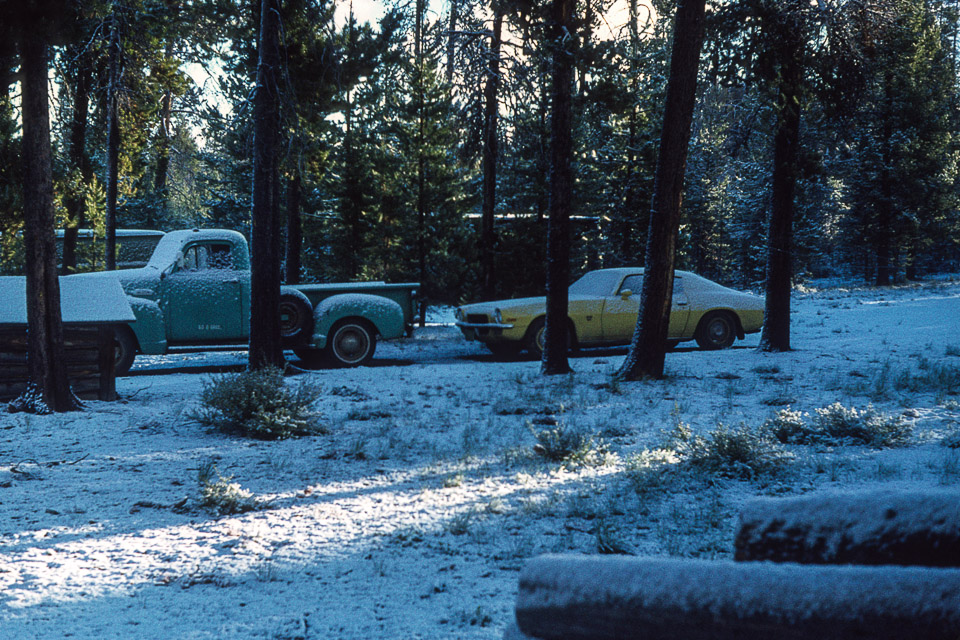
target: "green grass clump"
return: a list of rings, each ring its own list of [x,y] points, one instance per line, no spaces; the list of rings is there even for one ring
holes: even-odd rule
[[[606,463],[609,457],[609,452],[606,446],[601,442],[596,441],[594,435],[568,425],[562,421],[555,426],[538,430],[533,427],[532,423],[527,422],[529,429],[537,441],[532,448],[535,454],[551,462],[558,462],[573,466],[600,466]]]
[[[204,425],[223,431],[263,440],[283,439],[295,436],[314,434],[324,432],[317,422],[319,414],[312,406],[321,394],[319,387],[306,383],[301,383],[292,389],[285,386],[282,370],[275,368],[215,376],[204,383],[200,400],[201,406],[190,414],[191,418]]]
[[[674,439],[677,453],[681,461],[696,469],[704,470],[724,476],[749,479],[772,471],[784,464],[791,457],[768,434],[765,430],[755,430],[743,425],[737,428],[730,428],[720,422],[715,429],[704,437],[691,435]]]
[[[219,474],[213,461],[208,461],[200,466],[198,473],[198,483],[200,487],[200,505],[218,515],[229,515],[251,511],[259,506],[255,497],[237,483],[231,482],[232,477],[224,477]]]

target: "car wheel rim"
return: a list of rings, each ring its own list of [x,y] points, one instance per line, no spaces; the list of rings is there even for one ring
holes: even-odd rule
[[[335,352],[338,358],[342,361],[352,363],[362,360],[369,348],[369,339],[364,330],[354,326],[347,326],[337,332],[334,342]]]
[[[536,343],[538,348],[541,353],[544,351],[545,345],[545,327],[541,327],[538,331],[536,335]]]
[[[730,328],[725,320],[718,318],[710,323],[708,334],[712,342],[717,345],[725,344],[729,336]]]

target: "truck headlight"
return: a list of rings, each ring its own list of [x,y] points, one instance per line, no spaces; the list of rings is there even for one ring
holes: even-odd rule
[[[502,316],[501,311],[500,309],[495,309],[494,314],[494,318],[496,323],[501,324],[503,323],[503,320]]]

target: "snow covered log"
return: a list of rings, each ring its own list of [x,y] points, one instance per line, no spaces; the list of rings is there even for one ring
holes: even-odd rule
[[[826,494],[796,498],[763,498],[748,502],[742,510],[735,540],[735,559],[739,561],[756,561],[763,560],[809,564],[910,565],[949,567],[960,567],[960,491],[898,492],[889,491],[842,494]]]
[[[778,638],[793,640],[847,640],[851,638],[953,640],[960,638],[960,570],[922,567],[852,567],[596,556],[543,556],[530,561],[521,572],[516,609],[516,627],[508,630],[506,637],[548,640],[666,639],[707,640]]]

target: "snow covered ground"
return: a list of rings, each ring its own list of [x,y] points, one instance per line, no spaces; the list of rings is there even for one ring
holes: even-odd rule
[[[644,556],[730,557],[737,508],[750,497],[883,488],[960,487],[960,450],[942,445],[960,431],[960,395],[948,376],[960,368],[960,279],[946,279],[922,285],[878,289],[807,289],[794,293],[793,353],[757,354],[756,335],[721,353],[682,347],[668,355],[666,381],[611,384],[625,349],[587,350],[571,360],[574,375],[545,379],[533,360],[499,362],[448,326],[430,326],[409,340],[379,345],[375,366],[350,370],[319,370],[289,379],[319,384],[325,392],[318,404],[330,434],[276,442],[252,441],[208,431],[187,418],[211,372],[243,368],[243,352],[188,353],[139,360],[132,376],[117,381],[121,402],[89,402],[84,412],[50,416],[0,415],[0,638],[499,638],[512,617],[518,571],[527,559],[546,552],[593,554],[614,549]],[[910,446],[890,450],[853,446],[785,446],[792,457],[780,469],[745,479],[697,471],[673,472],[668,461],[647,474],[636,453],[661,446],[678,421],[705,435],[721,423],[756,428],[786,406],[809,413],[835,402],[901,417],[915,427]],[[217,517],[199,507],[198,468],[208,461],[263,502],[260,509],[241,515]],[[593,433],[601,465],[551,463],[533,453],[533,432],[558,426]]]

